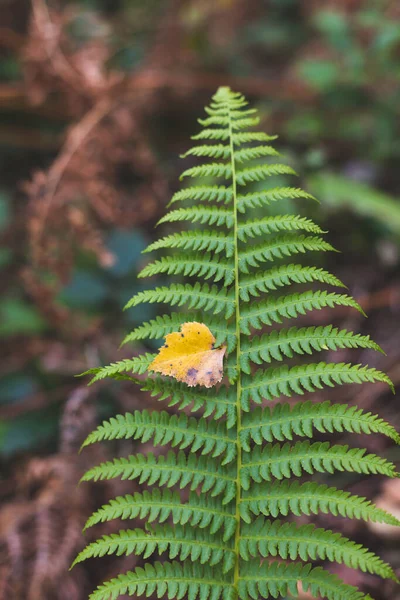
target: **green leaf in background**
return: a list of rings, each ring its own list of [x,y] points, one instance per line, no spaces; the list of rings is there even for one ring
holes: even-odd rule
[[[339,65],[329,60],[319,59],[307,59],[297,64],[297,70],[298,74],[302,80],[311,86],[321,91],[324,91],[334,86],[338,82],[340,74],[340,69]]]
[[[115,257],[115,261],[113,265],[108,268],[108,272],[117,277],[122,277],[128,274],[133,269],[138,270],[138,263],[142,260],[141,255],[143,249],[147,246],[148,242],[143,234],[138,230],[123,230],[117,229],[110,234],[107,243],[107,248]]]
[[[6,248],[0,248],[0,268],[2,268],[6,266],[10,263],[12,257],[12,253],[10,249]]]
[[[0,424],[0,454],[4,457],[8,457],[18,452],[25,451],[37,446],[48,444],[51,439],[56,437],[56,435],[59,419],[59,407],[54,406],[49,409],[33,415],[29,413],[20,416],[12,420]]]
[[[9,194],[3,190],[0,189],[0,232],[4,230],[9,224],[10,220],[10,203]]]
[[[103,279],[102,274],[85,270],[76,269],[69,283],[60,294],[60,300],[71,307],[78,308],[88,308],[97,306],[107,298],[108,292],[107,284]]]
[[[349,22],[346,18],[345,14],[336,10],[321,10],[314,15],[313,22],[316,27],[332,46],[341,51],[348,50],[351,46],[351,39],[349,33]]]
[[[41,334],[46,328],[46,324],[33,305],[29,304],[18,298],[7,298],[0,303],[0,335],[7,336],[23,334],[27,336]]]
[[[38,386],[35,380],[32,376],[17,372],[17,373],[10,374],[5,376],[0,379],[0,404],[14,404],[22,401],[27,395],[35,393],[38,389]]]
[[[400,201],[384,193],[373,188],[368,185],[340,175],[328,174],[324,173],[310,177],[307,181],[307,186],[311,193],[324,198],[325,203],[337,207],[346,207],[361,215],[366,215],[380,222],[396,234],[400,234]]]

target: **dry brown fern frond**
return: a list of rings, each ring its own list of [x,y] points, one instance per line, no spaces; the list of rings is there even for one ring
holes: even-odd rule
[[[156,217],[161,198],[166,194],[166,183],[150,147],[143,123],[142,113],[149,100],[145,95],[132,101],[132,90],[125,87],[126,77],[107,69],[111,50],[109,38],[109,26],[93,15],[98,21],[91,39],[78,46],[66,28],[76,15],[69,6],[61,12],[50,11],[44,0],[33,0],[30,34],[23,53],[26,81],[34,102],[53,99],[67,105],[67,111],[75,120],[65,131],[65,141],[54,161],[46,171],[37,171],[23,187],[28,197],[27,226],[30,260],[24,276],[30,292],[46,316],[53,312],[51,322],[56,326],[66,321],[63,310],[55,305],[55,298],[60,288],[70,276],[76,250],[80,248],[93,252],[101,266],[109,266],[115,259],[104,245],[103,232],[110,226],[138,226]]]
[[[91,589],[101,581],[105,571],[110,578],[117,574],[117,566],[112,557],[94,565],[68,571],[75,554],[82,548],[82,529],[88,513],[97,509],[114,495],[132,493],[138,489],[130,482],[106,482],[94,491],[92,486],[77,486],[79,479],[93,461],[103,461],[110,458],[104,446],[95,447],[87,453],[78,454],[78,449],[97,421],[97,412],[90,390],[79,387],[71,394],[66,403],[60,423],[59,453],[45,457],[34,457],[23,463],[16,461],[10,468],[10,476],[1,484],[0,497],[0,600],[86,600]],[[113,533],[119,523],[97,525],[96,535]],[[121,450],[127,454],[132,451],[130,443],[125,441]],[[132,567],[132,557],[126,557],[126,570]],[[94,533],[88,532],[88,540],[94,539]]]

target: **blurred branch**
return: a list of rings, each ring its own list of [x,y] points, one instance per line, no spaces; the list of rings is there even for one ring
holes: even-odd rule
[[[79,92],[81,92],[81,88],[80,84],[81,74],[75,70],[72,64],[67,59],[61,51],[59,42],[60,32],[60,26],[58,26],[51,20],[48,8],[45,0],[32,0],[32,13],[37,29],[45,43],[44,48],[49,60],[52,64],[55,72],[68,84]]]
[[[7,48],[14,51],[19,51],[23,46],[25,42],[24,36],[9,28],[4,27],[0,27],[0,47]]]
[[[271,97],[283,100],[294,100],[298,103],[309,104],[315,100],[315,92],[300,82],[292,81],[285,78],[275,81],[257,77],[246,77],[228,76],[222,74],[203,72],[185,72],[177,73],[153,69],[128,76],[125,80],[125,90],[130,94],[137,94],[141,92],[155,91],[159,89],[167,89],[171,92],[181,94],[182,92],[196,94],[200,91],[209,92],[214,92],[219,85],[227,85],[233,88],[240,89],[245,93],[257,97]],[[5,110],[19,110],[35,113],[39,112],[50,117],[55,116],[61,118],[68,118],[66,106],[63,106],[62,99],[57,98],[57,104],[47,101],[45,109],[32,105],[26,97],[25,88],[22,83],[0,84],[0,109]]]
[[[43,207],[42,219],[36,233],[36,242],[39,244],[45,227],[48,214],[55,195],[64,173],[75,153],[84,142],[85,139],[99,123],[112,109],[113,103],[111,99],[106,98],[101,100],[90,110],[85,115],[78,123],[71,127],[67,136],[64,146],[59,155],[52,165],[48,173],[48,185],[46,192],[45,201]]]

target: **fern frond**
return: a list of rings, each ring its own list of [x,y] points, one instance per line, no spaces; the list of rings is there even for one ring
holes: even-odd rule
[[[342,363],[330,363],[321,362],[297,366],[290,368],[285,365],[281,367],[257,371],[253,377],[246,376],[243,387],[242,400],[243,409],[248,412],[251,398],[255,403],[261,403],[262,399],[271,400],[282,395],[290,397],[293,393],[302,395],[306,392],[313,392],[317,389],[321,389],[325,386],[332,387],[339,385],[351,383],[380,382],[386,383],[393,390],[393,384],[387,375],[376,369],[365,366]]]
[[[243,114],[237,114],[236,118],[232,119],[230,112],[220,113],[215,113],[209,117],[205,119],[198,119],[199,124],[200,124],[204,127],[208,127],[214,125],[219,125],[223,127],[227,127],[231,126],[232,130],[239,130],[258,125],[260,121],[259,117],[244,117]]]
[[[307,437],[312,438],[315,431],[322,433],[345,432],[343,431],[367,434],[378,433],[386,436],[398,444],[400,443],[400,436],[393,427],[376,415],[353,406],[338,404],[332,404],[328,401],[317,403],[308,401],[295,403],[292,407],[289,403],[275,405],[274,409],[257,407],[250,413],[244,413],[240,437],[241,443],[245,451],[250,451],[250,440],[259,445],[264,441],[271,442],[276,441],[292,440],[294,436]]]
[[[384,578],[397,579],[391,567],[385,562],[360,544],[358,544],[339,534],[322,528],[317,528],[312,524],[298,526],[294,523],[265,520],[259,517],[255,522],[244,527],[240,543],[239,551],[242,558],[247,561],[260,555],[264,558],[273,557],[295,560],[299,558],[304,561],[313,560],[328,560],[332,562],[343,563],[353,568],[379,575]]]
[[[202,277],[206,279],[213,279],[215,283],[223,279],[227,286],[234,280],[234,271],[230,262],[220,258],[219,261],[216,256],[213,261],[211,254],[195,254],[181,257],[177,256],[166,257],[148,264],[138,275],[140,278],[153,276],[162,273],[174,274],[175,275],[182,274],[186,276],[193,276]]]
[[[103,523],[115,519],[146,519],[148,523],[158,522],[162,523],[171,517],[174,524],[186,525],[188,523],[193,527],[208,528],[212,535],[223,528],[223,541],[229,541],[237,528],[232,504],[223,506],[219,498],[204,498],[191,491],[188,502],[182,503],[178,493],[167,489],[161,490],[155,489],[150,492],[146,491],[116,498],[104,505],[91,516],[85,526],[85,530],[99,523]]]
[[[268,156],[278,156],[280,155],[272,146],[262,145],[264,146],[259,146],[243,148],[234,152],[234,157],[236,162],[241,163],[247,162],[251,160],[260,158]]]
[[[205,311],[212,311],[214,315],[224,311],[226,319],[234,313],[234,298],[231,291],[223,289],[219,290],[216,286],[211,286],[197,282],[193,285],[187,284],[173,284],[168,287],[160,287],[153,290],[148,290],[138,293],[129,300],[124,309],[132,308],[146,302],[151,303],[167,303],[173,306],[180,306],[187,304],[189,309],[201,309]]]
[[[210,186],[204,185],[202,186],[194,186],[183,189],[175,193],[170,201],[169,205],[178,202],[190,200],[191,201],[199,201],[223,203],[228,204],[232,202],[233,195],[231,187],[219,186]]]
[[[239,292],[241,300],[248,302],[251,296],[259,296],[261,292],[267,292],[275,290],[280,287],[291,285],[293,283],[302,283],[319,282],[338,287],[346,287],[340,280],[322,268],[310,267],[306,267],[296,264],[291,264],[273,268],[268,271],[249,275],[242,278]]]
[[[257,483],[274,479],[280,480],[294,476],[299,477],[306,473],[311,475],[317,472],[325,472],[344,471],[368,474],[380,474],[393,478],[397,476],[395,465],[383,458],[373,454],[366,454],[366,449],[354,448],[349,449],[348,445],[338,445],[332,446],[327,442],[318,442],[312,443],[307,440],[290,445],[289,443],[272,445],[267,443],[262,449],[256,447],[249,453],[243,454],[243,466],[241,470],[241,484],[245,490],[249,490],[251,479]]]
[[[236,453],[236,440],[232,431],[227,430],[225,423],[209,422],[205,419],[188,418],[185,414],[178,415],[170,415],[166,411],[149,413],[145,410],[116,416],[104,422],[88,435],[81,448],[104,440],[125,439],[132,439],[139,440],[143,443],[152,439],[155,446],[169,444],[180,449],[190,448],[193,453],[200,450],[202,455],[209,454],[213,457],[224,455],[223,465],[234,460]]]
[[[191,155],[198,157],[207,157],[212,158],[227,159],[230,155],[230,144],[216,144],[212,145],[199,145],[192,148],[180,156],[184,158]]]
[[[210,128],[206,128],[199,132],[198,134],[191,136],[191,140],[208,140],[225,141],[230,138],[230,133],[228,129]]]
[[[313,597],[320,597],[329,600],[373,600],[369,595],[365,595],[352,586],[343,583],[339,578],[320,567],[312,569],[310,564],[294,563],[288,564],[280,562],[264,563],[260,565],[245,563],[243,570],[243,577],[240,578],[238,588],[241,600],[257,599],[260,597],[266,599],[270,598],[287,597],[288,594],[298,597],[298,583],[301,582],[304,590],[310,590]]]
[[[206,531],[199,529],[195,530],[177,525],[173,527],[169,525],[158,525],[146,531],[138,528],[133,530],[122,530],[117,534],[105,535],[100,539],[88,545],[83,551],[79,553],[72,566],[93,557],[99,557],[116,553],[118,556],[134,554],[148,558],[153,554],[167,552],[170,559],[178,558],[183,561],[189,557],[191,561],[212,566],[222,563],[221,567],[224,574],[232,568],[235,562],[235,555],[230,542],[224,542],[216,536],[212,536]]]
[[[224,252],[227,257],[233,256],[234,250],[234,245],[230,237],[221,232],[213,231],[188,231],[171,235],[161,239],[147,247],[145,252],[149,252],[165,248],[181,248],[185,250],[203,250],[216,252],[216,254]]]
[[[239,133],[232,133],[231,138],[234,146],[240,145],[244,143],[253,142],[269,142],[277,139],[277,136],[272,136],[267,134],[263,132],[241,132]]]
[[[144,522],[89,543],[74,562],[78,563],[93,556],[132,554],[142,557],[145,566],[103,584],[91,596],[92,600],[115,600],[123,594],[174,600],[252,600],[298,596],[299,585],[314,596],[334,600],[368,600],[372,599],[310,561],[331,561],[397,581],[390,566],[363,546],[332,531],[293,521],[291,517],[324,514],[400,526],[400,521],[366,499],[316,481],[295,481],[300,477],[339,472],[399,477],[394,464],[364,449],[315,440],[326,434],[380,434],[399,444],[400,436],[384,419],[353,406],[328,402],[294,401],[295,396],[349,383],[379,382],[394,386],[383,372],[359,364],[298,361],[315,353],[356,348],[383,352],[371,338],[329,325],[307,326],[284,322],[323,308],[347,307],[365,313],[355,300],[344,293],[313,289],[326,286],[346,287],[337,277],[310,262],[314,253],[335,250],[323,237],[324,231],[310,219],[293,214],[260,214],[272,203],[285,205],[295,200],[316,200],[311,194],[296,187],[279,187],[281,176],[295,174],[270,143],[276,137],[248,129],[258,124],[257,113],[239,93],[220,87],[199,123],[203,129],[192,138],[197,142],[184,154],[197,162],[184,171],[181,178],[203,178],[204,185],[191,185],[173,194],[170,204],[187,203],[168,212],[158,223],[181,223],[186,230],[171,232],[149,246],[145,252],[160,251],[160,256],[145,266],[139,276],[177,275],[183,282],[136,293],[126,305],[140,313],[142,303],[175,306],[173,314],[161,314],[134,328],[123,341],[159,340],[193,322],[204,324],[207,360],[223,356],[222,380],[209,389],[193,383],[212,381],[209,362],[204,380],[201,365],[191,368],[190,337],[180,341],[184,373],[191,385],[152,371],[143,377],[155,355],[145,354],[88,371],[96,381],[105,377],[130,381],[173,411],[135,411],[106,420],[84,441],[84,446],[107,440],[128,439],[169,447],[165,454],[156,452],[113,459],[92,468],[81,478],[85,481],[120,479],[134,481],[139,491],[112,499],[89,518],[86,528],[120,519]],[[174,353],[177,336],[171,337],[161,352]],[[165,556],[164,563],[146,561],[155,553]],[[290,263],[294,255],[306,257],[306,265]],[[183,276],[210,281],[186,283]]]
[[[294,354],[302,355],[306,354],[311,355],[316,352],[327,350],[334,351],[345,348],[367,348],[383,352],[379,345],[372,341],[369,336],[365,336],[345,330],[340,330],[330,325],[325,327],[322,326],[284,329],[260,336],[254,336],[251,340],[245,339],[243,343],[240,364],[243,372],[250,374],[251,370],[250,362],[260,365],[264,362],[281,361],[287,358],[293,358]]]
[[[223,493],[223,504],[228,503],[235,495],[235,480],[231,466],[225,466],[222,474],[220,465],[212,459],[191,454],[187,457],[181,450],[177,455],[171,451],[166,455],[157,457],[151,453],[144,455],[139,454],[106,462],[92,468],[83,475],[82,481],[110,480],[118,477],[124,480],[133,480],[138,479],[139,483],[171,487],[179,483],[180,489],[187,487],[192,490],[201,486],[201,493],[209,492],[212,497]]]
[[[333,308],[337,306],[342,306],[354,308],[363,315],[366,315],[359,304],[350,296],[333,292],[321,291],[311,291],[278,297],[269,297],[257,303],[245,304],[242,310],[240,321],[241,332],[248,335],[250,334],[250,328],[261,329],[263,325],[271,325],[274,323],[282,323],[284,319],[293,319],[300,315],[304,315],[313,310],[320,310],[324,308]]]
[[[188,221],[193,223],[196,222],[203,224],[223,226],[229,229],[233,228],[233,220],[232,211],[218,207],[213,206],[209,207],[205,206],[194,206],[189,208],[183,208],[174,210],[166,214],[163,218],[159,220],[158,224],[169,222]]]
[[[148,379],[143,385],[142,389],[151,392],[151,396],[158,395],[160,401],[168,399],[169,401],[168,406],[178,406],[180,409],[191,408],[192,412],[202,409],[205,417],[213,415],[215,419],[226,417],[228,430],[236,424],[236,408],[234,391],[230,388],[221,387],[217,396],[214,390],[208,390],[201,388],[197,390],[190,389],[184,384],[171,383],[159,378],[158,379]]]
[[[236,172],[236,180],[239,185],[243,186],[250,182],[257,182],[265,180],[274,175],[296,175],[296,172],[289,166],[281,164],[272,164],[270,165],[260,165],[243,169]]]
[[[231,107],[229,102],[229,109],[226,105],[220,106],[213,103],[208,107],[204,108],[205,112],[210,115],[227,115],[229,114],[232,119],[241,118],[245,116],[253,114],[257,114],[257,109],[252,109],[238,110]],[[237,106],[245,107],[248,103],[244,100],[239,103],[235,102],[234,106],[239,107]]]
[[[90,374],[95,374],[90,381],[89,386],[96,382],[105,378],[118,378],[119,375],[128,373],[140,375],[146,372],[150,363],[154,360],[155,355],[147,353],[130,359],[125,359],[101,368],[99,369],[91,369],[81,374],[83,375]]]
[[[315,482],[300,483],[296,481],[281,480],[269,483],[254,484],[249,490],[244,492],[240,505],[240,513],[242,518],[246,523],[250,523],[252,519],[251,514],[257,516],[261,514],[268,517],[288,516],[290,514],[297,516],[316,514],[330,514],[347,518],[382,523],[395,526],[400,526],[400,521],[392,515],[375,505],[367,499],[333,487]]]
[[[162,563],[157,562],[153,564],[146,563],[144,567],[138,567],[133,571],[128,572],[101,585],[90,595],[89,600],[116,600],[120,595],[127,594],[134,596],[144,596],[148,597],[155,593],[159,599],[164,596],[182,598],[186,596],[192,600],[235,600],[235,590],[233,585],[229,583],[228,576],[222,574],[220,569],[214,569],[198,564],[186,563],[182,565],[177,562],[170,563],[166,562]]]
[[[237,198],[237,209],[239,213],[245,213],[247,209],[250,209],[267,206],[274,202],[285,199],[300,199],[298,198],[316,200],[312,195],[299,188],[287,187],[280,187],[253,193],[239,194]]]
[[[241,241],[246,242],[250,238],[261,236],[272,233],[277,233],[283,231],[289,231],[302,230],[314,233],[324,233],[322,229],[310,219],[294,215],[282,215],[280,216],[268,217],[261,219],[250,220],[238,226],[238,237]]]
[[[229,179],[232,175],[232,171],[230,162],[225,164],[223,163],[211,163],[203,165],[192,167],[183,172],[180,177],[181,180],[187,177],[195,178],[202,177],[221,177],[225,179]]]
[[[279,236],[272,238],[267,242],[256,246],[250,245],[248,249],[242,252],[239,261],[239,268],[241,273],[249,274],[249,267],[254,267],[258,269],[259,265],[267,261],[272,261],[276,258],[280,258],[289,257],[295,254],[303,253],[311,251],[318,251],[322,252],[334,250],[333,246],[321,238],[314,236],[290,236]]]

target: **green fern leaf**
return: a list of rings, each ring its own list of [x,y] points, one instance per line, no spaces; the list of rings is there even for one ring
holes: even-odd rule
[[[220,474],[221,467],[213,460],[191,454],[187,457],[182,451],[177,454],[170,451],[166,456],[157,457],[151,453],[145,456],[140,454],[103,463],[87,471],[81,481],[89,481],[108,480],[118,477],[124,480],[131,480],[138,479],[140,483],[171,487],[179,483],[180,489],[189,486],[192,491],[201,485],[202,493],[209,492],[213,497],[223,493],[223,504],[227,503],[235,496],[235,480],[232,469],[224,467],[224,474]]]
[[[302,293],[282,296],[277,298],[270,297],[258,303],[245,304],[241,315],[240,324],[240,328],[242,333],[249,335],[251,327],[255,329],[261,329],[263,325],[271,325],[274,323],[282,323],[284,319],[293,319],[300,315],[304,315],[313,310],[320,310],[327,307],[332,308],[336,306],[342,306],[354,308],[359,312],[364,315],[363,311],[359,304],[352,298],[346,295],[323,291],[309,291]]]
[[[209,422],[205,419],[188,418],[185,414],[178,415],[169,415],[166,411],[160,412],[136,411],[132,413],[128,413],[114,417],[106,421],[90,434],[83,443],[82,447],[105,440],[124,439],[132,439],[139,440],[143,443],[153,439],[154,446],[170,444],[181,449],[191,448],[192,453],[202,449],[201,455],[209,454],[213,457],[224,455],[223,465],[231,462],[236,456],[236,441],[233,432],[229,432],[223,422],[217,423]]]
[[[173,306],[180,306],[187,304],[190,309],[200,309],[213,312],[214,315],[224,311],[227,319],[234,313],[234,300],[232,294],[224,290],[219,293],[216,286],[211,286],[197,282],[195,285],[185,284],[177,284],[166,287],[162,287],[138,293],[126,304],[125,309],[133,308],[145,302],[152,303],[167,303]]]
[[[245,340],[242,347],[243,351],[241,357],[241,368],[246,373],[251,373],[250,361],[256,364],[270,363],[274,360],[281,361],[287,358],[293,358],[294,354],[306,354],[311,355],[315,352],[320,352],[324,350],[329,350],[333,351],[345,348],[369,348],[383,353],[379,345],[372,341],[369,336],[364,336],[329,326],[312,327],[283,329],[259,337],[255,336],[251,340]]]
[[[90,380],[90,385],[100,380],[107,378],[113,378],[120,379],[121,374],[130,373],[140,375],[146,372],[155,355],[147,353],[140,356],[129,359],[125,359],[101,368],[99,369],[91,369],[81,374],[84,375],[94,373],[94,377]]]
[[[185,596],[191,599],[206,600],[235,600],[235,590],[233,585],[229,583],[228,577],[223,575],[219,570],[197,564],[181,564],[177,562],[170,563],[166,562],[162,563],[157,562],[153,564],[147,563],[143,568],[139,567],[132,571],[111,580],[100,586],[90,595],[89,600],[115,600],[123,594],[148,597],[155,593],[159,599],[164,596],[181,598]]]
[[[368,434],[379,433],[386,436],[399,444],[400,437],[394,428],[376,415],[364,412],[356,407],[338,404],[332,404],[327,401],[314,404],[310,401],[299,402],[292,406],[288,404],[277,404],[272,410],[268,407],[263,408],[257,407],[250,413],[244,413],[240,438],[244,451],[250,451],[250,441],[262,446],[264,440],[268,442],[290,440],[295,436],[312,438],[315,431],[322,433],[344,432],[343,431]]]
[[[371,596],[362,594],[354,587],[343,583],[338,577],[319,567],[312,569],[310,564],[305,565],[294,563],[289,564],[273,562],[267,564],[257,565],[253,564],[243,568],[243,578],[239,583],[239,595],[242,600],[257,599],[261,596],[266,599],[271,597],[286,597],[288,593],[294,596],[298,596],[298,583],[301,582],[304,590],[309,590],[314,597],[326,598],[330,600],[372,600]]]
[[[242,558],[247,561],[260,555],[265,558],[272,557],[295,560],[299,558],[304,561],[313,560],[327,560],[339,563],[345,563],[353,568],[379,575],[384,578],[397,579],[391,567],[381,559],[361,545],[329,530],[318,529],[312,524],[298,526],[294,523],[283,523],[279,520],[271,521],[260,518],[243,528],[243,535],[240,541],[239,551]]]
[[[243,186],[250,182],[258,182],[266,179],[274,175],[296,175],[296,173],[290,166],[279,164],[275,164],[271,165],[260,165],[253,167],[240,170],[236,172],[236,179],[238,184]]]
[[[157,250],[161,248],[181,248],[185,250],[206,250],[215,252],[217,254],[223,252],[227,258],[231,257],[234,252],[234,246],[230,237],[221,232],[213,231],[209,232],[189,231],[187,232],[174,234],[161,239],[147,247],[145,252],[149,252]]]
[[[223,279],[227,286],[234,280],[234,271],[230,263],[226,262],[222,259],[213,261],[210,254],[199,255],[178,256],[163,258],[148,265],[138,274],[138,277],[150,277],[162,273],[175,274],[173,275],[181,274],[188,276],[202,277],[206,279],[212,278],[216,283]]]
[[[394,464],[379,456],[372,454],[367,454],[365,449],[355,448],[349,449],[348,445],[338,445],[332,446],[327,442],[319,442],[311,443],[307,440],[290,445],[289,443],[272,445],[268,443],[262,450],[258,447],[254,448],[251,453],[244,453],[243,458],[243,463],[240,474],[241,484],[245,490],[249,490],[251,479],[257,483],[274,479],[281,479],[301,476],[305,473],[312,475],[317,472],[334,473],[335,470],[369,474],[379,474],[393,478],[398,475]]]
[[[143,385],[142,389],[151,392],[152,395],[159,396],[159,401],[169,400],[168,406],[178,407],[182,410],[191,407],[192,413],[202,408],[205,418],[213,414],[216,420],[225,416],[227,420],[227,428],[229,429],[235,425],[237,416],[235,400],[236,399],[232,389],[220,388],[221,392],[217,397],[214,390],[207,390],[201,389],[195,391],[189,388],[184,384],[179,384],[168,382],[160,378],[148,379]]]
[[[255,484],[244,494],[240,504],[240,513],[242,518],[246,523],[250,523],[252,519],[251,515],[261,515],[274,517],[293,515],[298,516],[316,514],[330,514],[347,518],[382,523],[395,526],[400,526],[400,521],[382,509],[377,507],[365,498],[353,495],[348,492],[314,482],[308,482],[301,484],[297,481],[282,480],[271,483]]]
[[[271,233],[277,233],[283,231],[289,231],[302,230],[314,233],[323,233],[322,229],[311,220],[306,218],[295,215],[281,215],[283,216],[267,217],[263,219],[250,220],[245,223],[238,226],[238,237],[241,241],[246,242],[250,238],[267,235]]]
[[[237,200],[237,209],[239,213],[245,213],[249,209],[266,206],[283,199],[299,199],[299,198],[316,200],[311,194],[310,194],[298,188],[285,187],[287,188],[274,188],[260,192],[238,195]]]
[[[192,527],[208,528],[212,535],[223,528],[223,542],[228,541],[234,534],[236,527],[236,523],[232,505],[223,505],[218,498],[208,498],[206,500],[192,491],[187,502],[182,503],[179,494],[166,489],[162,490],[155,489],[150,492],[146,491],[112,499],[108,504],[104,505],[91,516],[85,526],[85,530],[99,523],[103,523],[115,519],[147,519],[148,523],[158,522],[162,523],[171,517],[174,524],[185,525],[189,522]]]
[[[170,205],[176,202],[187,201],[187,200],[194,201],[198,201],[213,202],[229,204],[232,202],[233,194],[231,188],[223,186],[192,186],[179,191],[174,194],[170,202]]]
[[[312,392],[325,386],[332,387],[339,385],[351,383],[380,382],[386,383],[393,390],[393,384],[385,374],[373,368],[365,366],[340,363],[329,363],[319,362],[290,368],[286,366],[257,371],[253,377],[247,376],[243,379],[242,402],[243,410],[248,411],[250,406],[250,399],[259,404],[264,399],[271,400],[282,395],[290,397],[294,394],[303,395],[305,391]]]
[[[228,229],[232,229],[234,220],[233,221],[232,211],[218,207],[196,206],[192,206],[194,207],[177,209],[166,214],[166,216],[159,220],[158,224],[169,222],[188,221],[193,223],[197,222],[204,224],[222,226]]]
[[[99,557],[112,554],[123,555],[129,555],[133,553],[148,558],[156,552],[162,553],[167,551],[170,559],[178,558],[183,561],[189,557],[191,561],[212,566],[221,563],[223,574],[233,568],[235,561],[235,556],[232,546],[203,530],[196,530],[196,535],[192,534],[179,525],[172,527],[168,525],[159,526],[146,530],[138,529],[121,531],[117,534],[105,535],[100,539],[88,545],[77,557],[72,566],[93,557]]]
[[[300,265],[292,264],[276,267],[268,271],[249,275],[249,276],[242,277],[239,291],[240,297],[243,301],[248,302],[251,296],[259,297],[261,292],[266,292],[273,291],[280,287],[291,285],[293,283],[302,283],[319,282],[340,287],[345,287],[343,283],[324,269],[313,267],[304,267]]]
[[[258,269],[259,265],[267,261],[272,261],[276,258],[290,257],[295,254],[302,253],[309,251],[333,251],[334,249],[329,243],[325,242],[322,238],[314,236],[283,236],[273,238],[268,242],[255,246],[251,246],[246,250],[242,252],[239,262],[239,271],[248,275],[250,266]]]
[[[327,401],[295,401],[294,397],[349,383],[379,382],[394,387],[383,371],[349,362],[302,362],[303,357],[324,351],[362,349],[383,352],[369,337],[330,325],[297,324],[295,319],[326,308],[352,308],[364,314],[359,304],[348,295],[317,288],[328,286],[346,287],[335,276],[311,262],[314,254],[335,250],[322,236],[325,232],[309,218],[279,213],[280,202],[316,199],[298,187],[279,186],[281,176],[296,174],[292,168],[280,161],[279,153],[270,143],[277,137],[248,129],[258,125],[257,111],[248,107],[244,96],[221,87],[212,99],[192,147],[183,155],[193,161],[180,178],[204,178],[204,185],[189,185],[172,195],[171,209],[158,223],[162,224],[182,223],[184,230],[174,231],[167,225],[166,234],[144,251],[161,253],[141,270],[140,277],[178,275],[179,282],[137,292],[125,306],[140,314],[143,304],[164,304],[175,309],[134,327],[122,343],[161,339],[191,322],[205,323],[215,338],[214,348],[226,345],[223,380],[212,388],[193,386],[147,371],[154,355],[147,353],[87,371],[95,382],[105,377],[131,382],[172,410],[155,411],[139,410],[105,420],[87,438],[82,446],[124,439],[152,444],[157,451],[104,461],[86,472],[82,481],[118,479],[132,481],[140,490],[112,499],[92,514],[84,527],[129,520],[132,526],[93,541],[78,555],[75,563],[97,556],[131,554],[141,557],[144,565],[103,584],[89,596],[93,600],[115,600],[122,595],[194,600],[252,600],[298,596],[299,584],[313,596],[330,600],[368,600],[372,599],[312,562],[331,561],[397,581],[391,566],[363,546],[335,532],[309,524],[309,515],[329,515],[400,526],[400,521],[368,500],[309,478],[341,473],[398,477],[394,463],[364,449],[323,441],[326,434],[379,434],[398,444],[400,437],[393,427],[380,417],[356,407]],[[289,263],[294,254],[306,264]],[[271,203],[276,203],[273,216],[267,212]],[[152,562],[156,552],[163,562]]]

